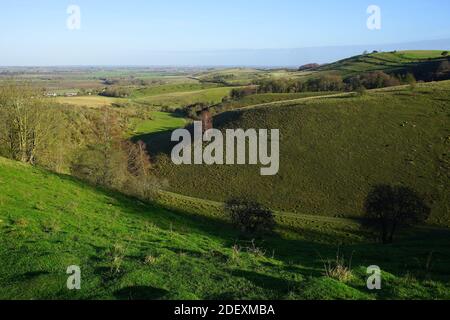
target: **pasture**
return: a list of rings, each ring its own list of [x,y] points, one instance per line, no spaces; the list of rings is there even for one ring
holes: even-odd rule
[[[450,247],[448,230],[419,229],[412,233],[404,234],[395,245],[381,246],[366,239],[359,230],[357,221],[296,215],[290,217],[291,223],[279,222],[277,233],[262,240],[252,240],[241,236],[224,219],[200,214],[208,211],[209,202],[169,196],[170,208],[163,205],[148,204],[116,193],[90,187],[70,177],[58,175],[0,158],[0,257],[2,264],[0,271],[0,298],[5,299],[284,299],[450,299],[449,279]],[[344,282],[326,276],[324,266],[327,259],[335,259],[337,251],[344,256],[347,264],[352,259],[351,277]],[[366,267],[374,264],[382,266],[383,289],[375,292],[366,289]],[[66,268],[77,264],[82,270],[82,290],[68,291]],[[426,267],[432,251],[431,268]],[[203,207],[200,213],[196,207]]]

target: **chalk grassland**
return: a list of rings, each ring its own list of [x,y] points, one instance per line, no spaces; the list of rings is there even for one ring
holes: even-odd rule
[[[280,224],[278,233],[262,241],[238,240],[239,236],[224,220],[201,214],[208,211],[209,202],[169,195],[172,208],[148,204],[114,193],[92,188],[67,176],[60,176],[41,170],[0,158],[0,275],[0,298],[6,299],[278,299],[450,299],[448,268],[450,259],[448,230],[416,229],[413,233],[403,235],[394,245],[384,246],[368,243],[358,231],[357,222],[330,218],[300,217],[289,224]],[[324,273],[324,260],[335,258],[340,240],[340,251],[348,259],[352,257],[352,276],[345,282],[326,277]],[[383,290],[374,292],[366,289],[366,266],[379,263],[383,270]],[[81,291],[68,291],[66,268],[72,265],[81,266]],[[427,266],[432,251],[431,268]],[[203,208],[199,215],[195,206]]]
[[[121,102],[125,105],[121,110],[130,117],[130,136],[144,138],[155,161],[154,171],[170,185],[152,204],[99,188],[94,188],[68,176],[56,174],[0,158],[0,298],[7,299],[387,299],[450,299],[450,229],[433,226],[450,226],[449,207],[449,128],[450,82],[420,84],[413,90],[406,86],[369,91],[362,96],[347,94],[337,97],[322,97],[309,94],[256,95],[232,103],[233,107],[246,109],[217,115],[215,121],[216,128],[281,128],[281,172],[277,177],[260,177],[259,166],[175,167],[168,157],[171,130],[186,125],[186,120],[169,113],[153,112],[162,106],[174,107],[199,102],[220,101],[232,88],[227,85],[244,85],[263,78],[308,77],[330,72],[341,72],[345,75],[380,69],[392,70],[425,59],[439,59],[440,52],[417,51],[370,55],[346,60],[315,71],[237,69],[223,70],[94,70],[68,73],[21,75],[37,86],[55,85],[55,89],[66,90],[94,84],[104,86],[99,78],[133,79],[146,78],[156,82],[144,87],[134,86],[132,96],[125,100],[92,96],[59,99],[81,111]],[[376,183],[406,184],[423,193],[432,204],[433,211],[430,224],[400,233],[394,244],[383,246],[374,242],[372,235],[362,229],[358,218],[362,213],[362,203],[370,187]],[[222,201],[237,195],[248,195],[274,209],[277,225],[275,234],[253,242],[231,227],[223,211]],[[341,281],[325,276],[326,260],[335,260],[338,250],[352,270],[350,278]],[[366,267],[377,264],[383,269],[381,291],[368,291],[366,287]],[[82,291],[68,291],[66,268],[71,265],[80,265],[82,272]],[[137,107],[142,107],[143,118],[135,117]]]
[[[228,87],[217,87],[219,88],[214,88],[195,91],[181,92],[177,92],[165,94],[153,95],[135,99],[135,102],[143,105],[161,107],[175,108],[190,105],[196,103],[203,102],[209,104],[215,104],[221,102],[224,97],[228,96],[232,88]]]
[[[198,84],[200,83],[188,84],[184,83],[182,84],[176,84],[156,86],[134,90],[129,98],[114,98],[98,96],[57,97],[53,99],[59,103],[73,105],[93,107],[110,106],[115,103],[132,103],[146,107],[153,107],[160,108],[165,107],[173,109],[201,102],[209,104],[216,104],[222,101],[224,97],[228,96],[232,88],[228,87],[222,87],[212,84]]]
[[[225,83],[229,85],[240,86],[251,85],[254,81],[268,79],[291,78],[307,77],[315,73],[311,71],[298,71],[291,69],[271,69],[273,70],[265,69],[239,68],[233,68],[227,69],[212,70],[195,75],[196,79],[205,82]]]
[[[448,116],[450,104],[450,81],[419,85],[414,92],[407,87],[393,88],[369,92],[361,97],[352,95],[330,98],[311,99],[286,105],[277,105],[220,114],[214,120],[216,128],[279,128],[281,133],[280,154],[280,173],[273,177],[261,177],[257,166],[174,166],[168,155],[171,147],[166,144],[170,136],[160,135],[150,135],[141,137],[151,145],[150,151],[160,154],[158,158],[158,171],[161,177],[169,180],[171,191],[200,198],[222,201],[234,196],[248,195],[274,209],[305,214],[340,217],[354,217],[363,214],[362,204],[371,187],[380,183],[405,184],[426,195],[433,204],[432,223],[450,226],[449,171],[448,147],[450,143],[450,124]]]
[[[192,82],[158,85],[141,88],[134,90],[131,97],[134,98],[142,98],[151,96],[155,96],[173,93],[189,92],[194,91],[198,91],[215,88],[219,88],[219,85],[212,83],[201,83],[196,80],[192,80]]]
[[[375,53],[353,57],[323,66],[315,70],[320,74],[327,73],[338,73],[345,77],[364,72],[382,71],[389,72],[400,72],[403,70],[408,70],[421,65],[426,68],[426,65],[429,64],[435,67],[435,61],[437,63],[446,59],[442,57],[443,50],[425,50],[421,51],[402,51]]]

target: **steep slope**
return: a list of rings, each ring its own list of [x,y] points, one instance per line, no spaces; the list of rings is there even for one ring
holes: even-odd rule
[[[239,235],[222,222],[167,210],[113,193],[94,189],[68,177],[56,175],[0,158],[0,299],[256,299],[387,299],[411,297],[426,299],[449,299],[449,230],[425,229],[416,231],[394,245],[386,247],[364,241],[352,221],[302,217],[294,224],[282,224],[279,235],[274,235],[262,241],[239,240]],[[351,243],[340,247],[341,252],[353,255],[353,277],[346,284],[324,276],[323,259],[333,259],[336,253],[336,242],[345,243],[347,238]],[[375,261],[383,266],[383,292],[368,292],[364,287],[367,266]],[[81,291],[70,291],[66,288],[67,268],[73,265],[81,267]],[[174,196],[169,201],[173,207],[182,200],[184,209],[188,207],[187,202],[192,201],[203,211],[208,212],[210,203]],[[423,277],[423,270],[417,262],[426,261],[429,251],[433,251],[433,268]],[[411,273],[421,278],[411,280]]]
[[[372,91],[361,97],[347,96],[309,100],[291,104],[268,106],[221,114],[214,119],[217,128],[266,128],[281,129],[280,173],[272,177],[261,177],[257,166],[174,166],[168,156],[159,157],[158,169],[161,176],[168,179],[171,186],[170,190],[197,197],[221,201],[233,196],[245,194],[275,209],[306,214],[334,216],[358,216],[362,214],[362,202],[372,186],[383,183],[408,185],[422,193],[433,203],[433,212],[430,222],[450,226],[449,189],[449,162],[448,157],[449,133],[450,81],[420,85],[414,92],[405,87]],[[168,153],[171,147],[162,143],[170,140],[170,135],[150,136],[146,138],[153,149]]]

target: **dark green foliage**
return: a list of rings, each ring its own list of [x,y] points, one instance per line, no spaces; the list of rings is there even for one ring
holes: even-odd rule
[[[431,210],[420,195],[410,187],[383,185],[378,185],[373,188],[368,195],[365,201],[364,206],[366,213],[366,225],[380,232],[381,241],[384,243],[392,243],[396,232],[400,229],[406,227],[410,227],[425,222],[429,217]]]
[[[125,87],[119,87],[115,86],[113,87],[108,87],[104,89],[101,93],[98,94],[101,96],[110,97],[121,98],[125,98],[131,95],[131,90]]]
[[[233,89],[230,93],[230,95],[231,99],[235,100],[239,100],[247,96],[254,94],[256,94],[258,91],[257,87],[244,87],[246,88]]]
[[[310,78],[307,80],[299,79],[301,80],[281,79],[274,79],[258,81],[254,82],[259,86],[258,91],[260,93],[289,93],[310,92],[333,91],[341,91],[344,89],[344,85],[342,77],[338,75],[333,75],[329,74],[327,75],[323,75],[319,77]]]
[[[388,87],[399,85],[400,81],[394,76],[389,75],[381,71],[375,71],[377,72],[366,73],[349,78],[345,80],[346,84],[346,89],[351,91],[358,90],[362,86],[367,89],[372,89]]]
[[[275,226],[275,222],[273,212],[259,203],[253,201],[238,199],[231,199],[225,203],[225,211],[229,216],[232,223],[244,233],[249,234],[259,234],[271,232]]]

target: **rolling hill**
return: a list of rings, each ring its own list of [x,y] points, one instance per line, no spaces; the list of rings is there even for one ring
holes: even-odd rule
[[[403,51],[383,52],[360,55],[342,60],[316,68],[316,73],[326,73],[330,72],[339,74],[346,77],[363,73],[378,71],[383,71],[387,73],[402,74],[411,73],[415,75],[418,80],[428,80],[429,73],[436,72],[442,62],[448,60],[448,56],[445,57],[441,54],[445,51],[437,50],[432,51],[420,50],[414,51]]]
[[[412,297],[426,299],[449,299],[448,268],[450,262],[448,230],[423,228],[402,236],[402,240],[391,246],[382,246],[366,241],[353,220],[292,216],[290,225],[288,216],[280,216],[277,234],[255,242],[242,237],[222,220],[208,216],[212,203],[175,195],[168,195],[171,206],[178,205],[184,209],[166,209],[160,205],[143,203],[116,193],[91,187],[69,177],[59,175],[1,158],[0,160],[0,299],[267,299],[399,299]],[[344,283],[324,275],[324,259],[334,259],[337,250],[353,257],[352,277]],[[365,287],[366,267],[375,262],[383,266],[383,292],[369,292]],[[66,269],[74,264],[81,267],[81,290],[69,291],[66,287],[67,276]],[[427,270],[425,266],[429,252],[433,252],[433,270]],[[341,244],[339,250],[336,244],[338,240]]]
[[[433,212],[429,223],[450,226],[449,195],[449,163],[448,159],[449,131],[450,81],[418,85],[414,92],[407,87],[397,87],[371,91],[363,96],[348,95],[337,97],[306,99],[283,103],[267,104],[258,108],[249,108],[221,114],[214,118],[216,128],[279,128],[281,133],[280,173],[273,177],[260,177],[258,166],[174,166],[168,156],[172,147],[166,143],[170,140],[170,132],[139,137],[147,140],[151,152],[158,155],[158,173],[170,182],[170,191],[201,198],[222,201],[234,196],[247,195],[277,210],[316,215],[340,217],[356,217],[362,215],[362,204],[371,187],[383,183],[408,185],[425,195],[433,205]]]

